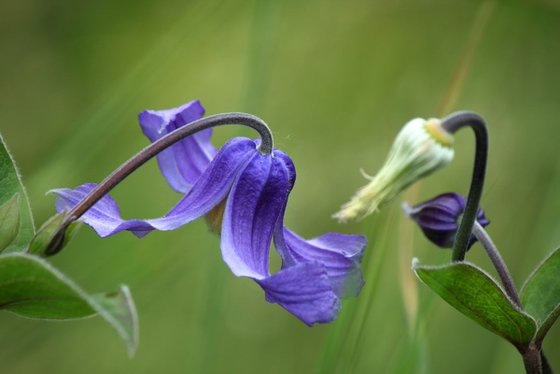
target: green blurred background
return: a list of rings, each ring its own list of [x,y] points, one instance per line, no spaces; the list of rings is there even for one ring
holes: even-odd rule
[[[309,328],[279,307],[266,302],[260,288],[250,280],[235,278],[220,258],[219,238],[208,231],[203,219],[173,232],[155,232],[140,241],[127,233],[100,240],[88,227],[52,262],[92,292],[114,289],[119,283],[129,284],[136,301],[142,328],[137,356],[129,360],[124,344],[100,318],[64,323],[25,320],[6,313],[0,315],[0,365],[2,373],[380,373],[384,372],[437,373],[522,373],[522,364],[514,348],[458,313],[413,279],[408,266],[413,255],[425,263],[445,263],[450,254],[427,243],[399,210],[400,201],[358,224],[340,225],[329,217],[364,181],[358,169],[375,174],[400,126],[413,117],[441,116],[457,109],[474,110],[488,119],[491,139],[489,169],[483,205],[492,223],[488,228],[520,285],[540,259],[560,243],[560,120],[560,0],[504,1],[395,0],[391,1],[226,1],[208,0],[134,1],[4,0],[0,20],[0,129],[20,166],[39,225],[53,213],[54,197],[44,195],[48,189],[98,181],[147,143],[135,119],[140,110],[170,108],[199,98],[210,114],[228,111],[246,111],[263,117],[275,132],[277,146],[292,155],[299,174],[287,213],[287,225],[308,238],[329,231],[368,234],[371,243],[364,264],[366,286],[359,298],[347,301],[337,322]],[[152,217],[162,214],[180,197],[169,188],[152,161],[113,191],[126,217]],[[444,191],[467,192],[473,155],[472,135],[466,131],[458,136],[455,162],[407,194],[413,203]],[[560,329],[552,329],[545,346],[553,366],[560,370]],[[233,136],[254,134],[237,126],[215,130],[214,143],[218,146]],[[492,270],[478,245],[470,253],[468,258]]]

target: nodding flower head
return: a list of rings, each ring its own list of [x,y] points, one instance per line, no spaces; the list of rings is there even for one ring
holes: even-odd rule
[[[116,201],[106,194],[82,215],[81,219],[103,237],[127,230],[141,238],[154,230],[174,230],[200,217],[206,216],[213,230],[220,233],[222,257],[235,275],[252,278],[264,290],[267,301],[278,304],[307,324],[330,322],[335,319],[341,306],[340,299],[357,295],[364,284],[360,263],[367,240],[364,236],[327,233],[312,239],[304,239],[284,225],[284,216],[287,206],[288,197],[296,178],[295,166],[289,156],[280,150],[265,154],[260,151],[261,142],[239,137],[230,140],[218,150],[211,143],[211,129],[206,129],[179,141],[157,155],[160,169],[172,188],[184,195],[164,217],[152,219],[123,219]],[[168,134],[201,118],[205,111],[197,100],[174,109],[142,112],[139,117],[143,132],[154,143]],[[63,188],[52,191],[57,195],[57,211],[70,210],[95,189],[96,185],[89,182],[74,189]],[[269,265],[271,241],[282,258],[282,269],[272,274]]]
[[[341,210],[333,216],[340,221],[344,222],[362,218],[376,211],[382,206],[415,182],[446,165],[452,160],[454,154],[453,147],[454,136],[441,127],[441,120],[435,119],[424,120],[419,117],[408,122],[397,135],[386,161],[379,172],[373,177],[365,175],[370,181],[367,185],[358,190],[351,200],[342,206]]]
[[[444,193],[432,199],[411,207],[407,203],[403,204],[403,208],[405,212],[411,219],[415,221],[429,240],[441,248],[452,248],[458,228],[460,219],[465,209],[466,204],[464,196],[454,193]],[[477,222],[484,227],[490,223],[481,209],[479,209],[477,215]],[[468,244],[468,249],[475,243],[476,239],[472,234]]]

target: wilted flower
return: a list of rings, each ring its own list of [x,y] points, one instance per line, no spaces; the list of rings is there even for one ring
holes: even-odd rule
[[[399,193],[421,178],[448,164],[453,159],[453,136],[441,127],[441,121],[437,119],[424,120],[419,117],[408,122],[399,133],[396,138],[386,161],[379,172],[374,177],[366,176],[371,182],[359,190],[348,203],[344,204],[339,212],[333,216],[343,223],[355,219],[360,219],[376,211],[380,207],[392,199]]]
[[[163,218],[136,220],[122,220],[117,203],[107,194],[80,218],[103,238],[127,229],[140,238],[153,230],[173,230],[213,211],[218,216],[212,221],[219,223],[221,234],[221,247],[223,259],[235,275],[249,277],[256,281],[263,289],[269,302],[277,303],[309,325],[318,322],[329,322],[335,318],[340,308],[339,298],[358,294],[363,284],[360,262],[367,241],[364,236],[329,233],[311,240],[304,240],[283,226],[283,217],[289,194],[295,181],[295,168],[290,158],[283,152],[275,149],[272,154],[261,154],[258,148],[260,142],[240,137],[230,140],[218,151],[210,144],[211,130],[205,130],[182,140],[157,156],[160,169],[172,187],[186,195]],[[177,108],[163,111],[145,111],[138,116],[144,132],[153,142],[177,128],[201,117],[204,111],[197,100]],[[74,189],[57,189],[57,211],[70,209],[94,188],[96,184],[85,184]],[[269,271],[269,249],[273,237],[283,261],[282,270],[272,275]]]
[[[452,248],[461,217],[465,209],[466,203],[464,196],[454,193],[445,193],[413,207],[403,204],[403,208],[406,214],[417,223],[422,230],[425,236],[433,243],[442,248]],[[477,222],[483,227],[487,226],[490,222],[485,216],[483,211],[479,209],[477,215]],[[468,245],[469,249],[476,241],[475,236],[471,235]]]

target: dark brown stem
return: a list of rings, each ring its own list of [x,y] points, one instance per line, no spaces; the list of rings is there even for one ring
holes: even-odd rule
[[[539,349],[535,346],[531,345],[522,355],[525,368],[527,374],[543,374],[541,357],[541,353]]]

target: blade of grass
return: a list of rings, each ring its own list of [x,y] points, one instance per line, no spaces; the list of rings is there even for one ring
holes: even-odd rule
[[[211,258],[205,263],[204,284],[205,290],[200,294],[204,296],[199,307],[196,308],[196,316],[195,321],[201,328],[204,333],[200,336],[201,352],[197,355],[196,372],[213,373],[219,372],[218,368],[219,362],[215,358],[216,352],[220,350],[221,337],[225,313],[224,315],[225,296],[228,290],[228,280],[226,277],[227,271],[222,263]]]
[[[378,288],[380,278],[388,247],[387,242],[389,228],[393,226],[398,212],[394,208],[389,211],[389,216],[387,219],[386,226],[376,245],[372,251],[381,252],[375,260],[372,258],[366,265],[366,269],[371,269],[371,272],[368,274],[371,285],[365,296],[364,302],[358,304],[358,310],[357,317],[354,319],[351,334],[347,343],[349,359],[346,372],[352,373],[358,358],[358,348],[363,338],[364,327],[370,314]]]
[[[247,65],[247,75],[245,91],[245,108],[250,113],[258,114],[263,109],[263,105],[268,97],[267,90],[270,81],[267,77],[271,60],[272,45],[274,45],[275,33],[275,29],[278,23],[282,5],[282,2],[267,0],[263,1],[257,1],[254,3],[251,30],[249,37],[249,49]]]
[[[413,256],[414,239],[413,232],[413,226],[408,217],[404,214],[400,214],[399,227],[400,232],[398,245],[399,261],[399,270],[402,298],[409,334],[411,334],[415,331],[416,327],[418,307],[418,294],[417,281],[410,268],[410,260]],[[418,201],[421,185],[417,184],[407,192],[405,197],[406,201]]]
[[[383,261],[387,250],[386,237],[393,220],[394,214],[381,215],[368,229],[368,235],[369,243],[363,263],[363,267],[366,271],[365,277],[366,283],[361,295],[355,299],[345,301],[342,311],[337,321],[331,325],[322,352],[317,369],[317,373],[332,373],[342,371],[350,359],[369,309],[375,297],[378,281],[381,273]]]
[[[482,37],[493,12],[496,6],[496,0],[490,0],[482,3],[479,8],[476,15],[467,41],[464,50],[455,70],[454,74],[437,112],[440,116],[444,116],[454,108],[463,89],[467,77],[470,71],[475,54],[480,44]]]

